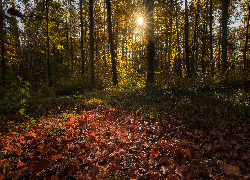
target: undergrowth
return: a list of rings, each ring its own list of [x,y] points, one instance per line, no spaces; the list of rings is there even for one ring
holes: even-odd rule
[[[187,126],[195,128],[212,128],[229,124],[239,123],[249,121],[250,116],[249,111],[249,104],[250,100],[249,91],[249,77],[245,76],[244,78],[233,77],[222,78],[218,79],[209,77],[198,77],[190,79],[186,79],[175,77],[167,78],[163,81],[166,83],[158,82],[158,84],[164,84],[164,86],[156,85],[149,88],[142,86],[133,88],[125,86],[96,90],[84,89],[83,82],[75,83],[72,82],[72,86],[68,87],[59,84],[54,87],[47,87],[47,89],[42,89],[37,93],[31,92],[32,96],[25,102],[27,105],[25,112],[32,118],[70,112],[78,112],[83,109],[98,108],[108,109],[116,107],[134,110],[136,112],[141,114],[144,118],[156,120],[163,123],[166,119],[173,118],[183,121]],[[15,122],[22,123],[26,118],[18,114],[19,106],[11,99],[2,99],[0,102],[1,123],[7,123],[10,128]],[[78,85],[82,85],[82,89],[78,89]]]

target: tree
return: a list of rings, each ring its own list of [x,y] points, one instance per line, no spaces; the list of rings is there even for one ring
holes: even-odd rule
[[[228,29],[227,25],[228,17],[228,13],[229,1],[231,0],[222,0],[222,73],[224,74],[227,70],[228,67],[227,62],[227,48],[228,44],[227,37]]]
[[[189,58],[189,44],[188,46],[189,42],[188,35],[189,34],[188,27],[188,11],[187,0],[185,0],[185,45],[186,61],[186,65],[188,77],[190,78],[192,77],[190,69]]]
[[[117,86],[118,84],[117,75],[116,64],[114,48],[113,35],[112,31],[111,14],[111,7],[110,0],[106,0],[107,14],[108,27],[109,39],[110,46],[111,60],[112,65],[113,79],[113,86]]]
[[[146,80],[147,85],[151,85],[154,84],[154,54],[155,50],[154,37],[154,20],[153,16],[154,6],[154,1],[152,0],[145,0],[145,7],[146,19],[146,33],[147,45],[146,49],[147,67],[147,82]]]
[[[82,68],[82,74],[86,73],[85,72],[85,59],[83,45],[83,16],[82,12],[83,14],[82,3],[83,3],[82,0],[80,0],[80,20],[81,34],[81,54]]]
[[[246,56],[248,41],[249,35],[248,31],[249,27],[250,15],[250,5],[248,5],[248,11],[249,9],[247,22],[246,29],[246,37],[244,50],[243,55],[244,65],[244,69],[245,71],[248,67],[248,62]]]
[[[4,50],[5,52],[4,36],[4,25],[3,16],[1,16],[0,23],[0,27],[1,43],[1,56],[2,60],[1,61],[2,77],[2,86],[6,85],[5,84],[5,54]],[[0,11],[2,12],[3,7],[2,6],[2,0],[0,0]]]
[[[91,79],[91,85],[93,89],[95,86],[95,71],[94,67],[95,69],[94,62],[94,34],[93,36],[94,32],[93,33],[94,29],[93,14],[93,0],[89,0],[89,11],[90,23],[90,27],[89,31],[90,35],[90,63]]]
[[[46,30],[47,34],[46,37],[47,35],[46,50],[46,57],[47,61],[48,75],[48,82],[49,86],[52,86],[51,73],[50,59],[49,52],[50,54],[49,48],[50,44],[49,46],[49,20],[48,15],[49,3],[48,1],[50,0],[46,0]]]
[[[210,29],[210,62],[212,63],[211,66],[211,75],[214,76],[214,72],[215,64],[213,57],[213,33],[212,35],[213,29],[213,25],[212,27],[213,21],[213,0],[210,0],[210,25],[209,23]]]
[[[194,36],[193,42],[193,46],[192,50],[193,50],[192,54],[191,63],[191,71],[194,76],[195,72],[195,67],[194,62],[195,54],[199,53],[196,50],[198,49],[196,48],[198,45],[197,37],[198,29],[198,24],[199,12],[200,0],[198,0],[197,3],[196,11],[195,20]]]

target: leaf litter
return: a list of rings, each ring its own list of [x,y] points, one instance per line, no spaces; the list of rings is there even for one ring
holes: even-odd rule
[[[1,134],[0,153],[0,179],[49,179],[53,180],[62,179],[149,179],[155,180],[160,179],[250,179],[250,141],[249,130],[250,128],[248,124],[229,126],[211,129],[192,129],[185,126],[180,119],[172,115],[163,121],[159,121],[141,116],[140,112],[124,108],[111,109],[91,108],[87,110],[82,110],[77,113],[70,113],[45,117],[40,118],[39,122],[33,127],[28,132],[24,130]]]

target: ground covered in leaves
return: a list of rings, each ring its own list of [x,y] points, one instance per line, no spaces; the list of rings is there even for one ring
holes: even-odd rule
[[[63,98],[59,101],[52,100],[45,102],[46,106],[37,106],[36,109],[45,112],[36,117],[24,122],[19,122],[19,125],[13,124],[11,130],[6,131],[7,125],[3,127],[0,138],[0,179],[47,179],[51,180],[64,179],[172,179],[250,179],[250,143],[249,106],[240,103],[218,102],[213,99],[199,97],[197,100],[186,94],[173,98],[171,93],[164,93],[153,97],[148,94],[144,95],[139,93],[122,95],[118,92],[117,96],[110,96],[105,101],[97,98],[82,99],[77,97]],[[224,119],[231,121],[220,125],[216,125]],[[10,113],[5,119],[11,118]],[[39,114],[38,110],[33,114]],[[211,125],[213,121],[217,123]]]

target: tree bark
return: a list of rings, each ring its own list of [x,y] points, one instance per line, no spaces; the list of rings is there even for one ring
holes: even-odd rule
[[[197,53],[196,51],[196,47],[198,43],[197,40],[198,23],[199,14],[199,10],[200,0],[198,0],[197,5],[197,9],[195,19],[195,23],[194,34],[193,45],[192,49],[193,53],[192,51],[191,66],[191,71],[194,76],[195,73],[195,54]]]
[[[213,25],[212,27],[213,19],[213,0],[210,0],[210,54],[211,70],[211,76],[214,76],[215,63],[213,57],[213,33],[212,35],[213,29]]]
[[[1,17],[0,26],[0,31],[2,35],[1,38],[1,55],[2,59],[1,63],[2,75],[2,81],[1,85],[4,86],[5,86],[5,51],[4,36],[4,32],[3,17]],[[2,12],[2,0],[0,0],[0,9]]]
[[[81,34],[81,54],[82,68],[82,76],[85,72],[85,58],[84,54],[83,41],[83,19],[82,10],[83,12],[82,6],[82,2],[83,4],[82,0],[80,0],[79,4],[80,2],[80,20]]]
[[[94,37],[93,33],[94,29],[93,16],[93,0],[89,0],[89,8],[90,24],[90,31],[89,29],[90,37],[90,63],[91,79],[91,85],[93,89],[95,86],[95,77],[94,60]]]
[[[169,22],[169,33],[168,37],[169,35],[169,39],[168,54],[168,59],[167,70],[171,69],[170,68],[171,61],[172,57],[172,33],[173,17],[172,13],[173,9],[173,0],[170,0],[170,6],[169,11],[170,15]]]
[[[186,58],[186,62],[187,74],[190,79],[192,76],[190,69],[189,58],[189,54],[188,39],[188,32],[189,34],[188,29],[188,11],[187,0],[185,0],[185,48]]]
[[[117,74],[116,64],[115,55],[114,47],[113,36],[112,30],[111,13],[111,7],[110,0],[106,0],[107,14],[108,27],[109,39],[110,46],[111,60],[112,65],[113,79],[113,86],[117,86],[118,85]]]
[[[244,66],[244,70],[247,70],[248,68],[248,62],[246,56],[248,41],[249,35],[248,31],[249,27],[250,15],[250,5],[248,5],[248,9],[249,11],[247,23],[246,30],[246,38],[244,50],[243,54]]]
[[[147,85],[153,85],[154,83],[154,55],[155,51],[154,36],[154,21],[153,17],[154,5],[154,1],[152,0],[145,0],[145,4],[146,20],[147,26],[146,24],[147,42],[146,52],[147,60],[147,82],[146,80]]]
[[[47,51],[46,52],[47,66],[48,70],[47,68],[48,72],[48,82],[49,86],[52,86],[51,73],[50,59],[49,54],[50,53],[49,48],[50,44],[49,46],[49,31],[48,26],[49,22],[48,15],[49,2],[48,1],[50,0],[46,0],[46,24],[47,36],[46,49]]]
[[[181,77],[182,76],[182,72],[181,61],[180,55],[181,51],[180,46],[179,29],[179,27],[178,20],[179,22],[178,16],[178,14],[177,7],[178,9],[177,0],[175,1],[176,5],[176,25],[177,37],[177,41],[178,55],[178,69],[177,67],[178,71],[178,73]]]
[[[228,13],[229,1],[231,0],[222,0],[222,74],[224,74],[227,70],[228,66],[227,61],[227,48],[228,44],[227,37],[227,32],[228,28],[227,25],[228,17]]]

